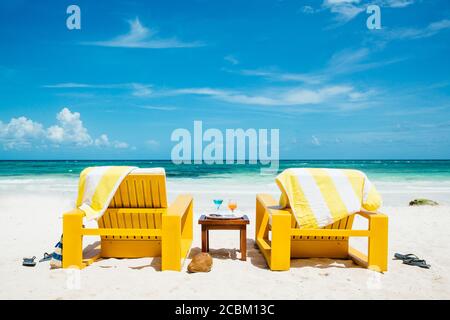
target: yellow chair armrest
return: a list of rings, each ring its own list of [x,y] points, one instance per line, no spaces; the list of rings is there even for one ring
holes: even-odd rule
[[[257,194],[257,202],[264,207],[267,208],[273,207],[278,205],[278,201],[275,200],[271,195],[267,194]]]
[[[73,210],[63,213],[63,217],[68,216],[81,216],[83,218],[85,215],[84,211],[83,211],[79,209],[73,209]]]
[[[174,216],[183,216],[189,211],[189,207],[191,204],[193,200],[192,196],[188,195],[179,195],[172,204],[168,207],[167,214],[167,215]]]
[[[291,216],[291,213],[289,211],[285,210],[278,209],[272,208],[268,208],[269,215],[270,214],[273,218],[273,216]]]
[[[387,218],[387,215],[386,215],[382,213],[376,212],[365,211],[361,211],[357,213],[357,214],[369,220],[376,218]]]
[[[270,216],[279,215],[289,215],[290,217],[291,213],[289,211],[281,209],[278,203],[271,195],[265,194],[257,194],[257,204],[261,205],[265,210],[267,210]]]

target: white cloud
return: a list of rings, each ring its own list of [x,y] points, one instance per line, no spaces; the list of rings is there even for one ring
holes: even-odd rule
[[[361,1],[359,0],[325,0],[324,2],[330,5],[338,5],[347,4],[358,3]]]
[[[81,44],[88,45],[111,47],[134,48],[160,49],[167,48],[182,48],[203,46],[202,42],[184,42],[174,38],[156,38],[157,31],[147,28],[141,24],[140,20],[137,18],[132,21],[128,21],[130,28],[129,32],[126,34],[118,36],[110,40],[103,41],[85,42]]]
[[[132,94],[137,97],[146,97],[152,95],[153,92],[151,88],[153,86],[149,85],[146,85],[137,83],[133,83],[135,84],[132,84],[133,92]]]
[[[174,95],[183,94],[205,95],[217,96],[222,95],[227,95],[227,91],[225,90],[220,89],[204,88],[186,88],[184,89],[176,89],[172,91],[167,91],[170,93],[168,94],[173,93]]]
[[[94,146],[111,146],[117,148],[129,147],[126,143],[117,141],[110,143],[106,134],[102,134],[98,139],[93,140],[83,124],[80,113],[71,111],[67,108],[63,108],[56,116],[56,124],[46,128],[41,124],[25,117],[13,118],[6,124],[0,121],[0,142],[5,149],[18,149],[35,146],[37,147],[49,145],[58,146],[62,145],[82,147]]]
[[[355,73],[377,68],[397,62],[403,59],[394,59],[382,61],[376,61],[372,62],[368,61],[370,57],[371,51],[366,48],[360,48],[358,49],[348,49],[337,52],[332,56],[325,67],[315,72],[309,73],[295,73],[281,72],[270,70],[243,70],[239,72],[243,75],[262,77],[272,81],[291,82],[301,82],[306,84],[315,85],[323,83],[338,75],[345,74]]]
[[[322,5],[323,7],[336,15],[336,20],[340,22],[347,22],[351,20],[357,16],[357,15],[365,10],[365,7],[359,6],[360,0],[325,0]]]
[[[312,6],[306,5],[301,8],[301,11],[306,14],[312,14],[316,12],[316,8],[315,10]]]
[[[171,96],[188,95],[207,96],[217,100],[239,104],[267,106],[286,106],[295,105],[318,104],[325,102],[332,98],[346,98],[352,100],[360,93],[352,87],[347,85],[324,85],[317,87],[319,83],[325,80],[325,76],[320,74],[306,76],[302,79],[300,74],[286,74],[271,72],[246,70],[242,73],[268,77],[282,81],[296,81],[305,82],[310,85],[314,84],[317,88],[311,87],[301,87],[297,86],[288,88],[275,89],[271,88],[266,88],[256,92],[247,92],[234,90],[203,87],[197,88],[161,89],[154,88],[150,85],[135,84],[132,88],[131,94],[136,97],[141,98],[164,97]],[[166,111],[172,111],[178,108],[170,106],[156,106],[148,105],[138,107],[144,109]],[[54,127],[48,130],[55,141],[59,140],[62,133],[58,128]]]
[[[86,128],[84,127],[80,117],[80,113],[76,112],[72,112],[67,108],[63,108],[57,115],[57,125],[51,126],[48,130],[48,139],[52,142],[59,143],[73,143],[78,146],[84,146],[91,145],[93,141]]]
[[[127,83],[105,84],[93,84],[79,83],[70,82],[66,83],[59,83],[46,85],[42,86],[45,88],[60,89],[130,89],[130,90],[142,88],[151,88],[151,84],[137,83]]]
[[[22,116],[18,118],[13,118],[8,124],[0,126],[1,130],[0,132],[1,136],[9,136],[13,138],[19,138],[37,137],[42,134],[43,130],[42,125],[27,118]]]
[[[3,145],[5,149],[17,149],[31,147],[30,140],[34,140],[42,138],[45,136],[45,131],[40,123],[35,122],[23,116],[18,118],[12,118],[9,123],[5,124],[0,121],[0,141]]]
[[[107,89],[126,90],[130,90],[132,95],[136,97],[146,97],[151,96],[153,92],[151,84],[139,83],[128,83],[106,84],[97,84],[75,83],[70,82],[68,83],[61,83],[45,85],[42,87],[53,89]]]
[[[262,70],[249,70],[247,69],[240,72],[242,75],[263,77],[270,80],[279,81],[286,81],[301,82],[309,84],[316,84],[320,83],[324,81],[326,76],[321,74],[293,73],[286,73],[274,71]]]
[[[303,11],[309,13],[321,12],[323,10],[327,10],[335,15],[335,20],[339,23],[344,23],[348,22],[358,16],[360,13],[365,11],[368,5],[379,5],[380,7],[393,8],[405,8],[415,3],[417,0],[324,0],[322,4],[321,9],[309,8]]]
[[[129,148],[129,146],[126,142],[114,141],[113,144],[114,148],[119,149],[125,149]]]
[[[343,50],[338,52],[333,55],[328,63],[328,70],[332,70],[336,73],[345,73],[356,64],[359,63],[367,58],[369,54],[369,50],[366,48],[361,48],[356,50]]]
[[[329,74],[334,75],[355,73],[377,68],[392,64],[404,60],[399,58],[381,61],[374,61],[372,62],[368,61],[371,53],[372,53],[369,49],[365,48],[360,48],[355,50],[343,50],[338,52],[332,56],[326,68],[323,72],[325,74]]]
[[[47,129],[47,136],[51,142],[52,141],[55,142],[60,143],[64,141],[64,129],[61,127],[54,125],[56,126],[52,126]]]
[[[147,106],[139,106],[139,108],[144,109],[150,110],[167,111],[173,111],[178,109],[177,107],[173,106],[157,106],[149,105]]]
[[[295,85],[288,87],[284,86],[280,88],[272,87],[261,88],[260,90],[232,90],[228,89],[203,87],[195,88],[156,88],[151,85],[135,83],[128,84],[114,85],[121,88],[129,88],[131,95],[141,98],[150,98],[183,95],[189,95],[206,96],[213,99],[238,104],[264,106],[284,106],[307,105],[316,105],[332,101],[335,108],[362,108],[361,102],[366,101],[372,94],[373,90],[362,91],[358,90],[352,85],[331,83],[332,78],[339,75],[363,71],[392,63],[399,60],[369,62],[370,51],[367,47],[354,50],[345,50],[338,52],[331,57],[325,67],[315,72],[309,73],[289,73],[270,70],[242,70],[237,72],[244,75],[262,77],[273,81],[292,82],[299,82],[305,84],[304,86]],[[171,111],[177,108],[169,106],[146,105],[137,107],[144,109],[167,111]],[[61,84],[52,87],[66,87]],[[95,85],[84,84],[85,87]],[[106,87],[111,85],[101,85]]]
[[[394,8],[403,8],[408,6],[414,4],[415,0],[388,0],[384,2],[386,2],[387,6]]]
[[[101,147],[105,147],[110,145],[109,139],[107,135],[105,134],[103,134],[98,137],[100,138],[95,139],[95,145]]]
[[[179,89],[172,91],[172,94],[187,94],[208,96],[215,99],[227,102],[251,105],[272,106],[287,106],[312,104],[313,105],[323,103],[335,98],[349,98],[351,94],[358,92],[351,86],[343,86],[335,85],[333,86],[327,86],[316,89],[306,88],[300,87],[286,88],[274,90],[267,90],[261,93],[250,94],[238,91],[207,88],[195,88]]]
[[[77,83],[61,83],[57,84],[49,85],[45,85],[42,87],[49,88],[90,88],[95,87],[95,86],[87,84]]]
[[[442,31],[450,29],[450,19],[444,19],[439,21],[433,22],[424,28],[420,29],[421,28],[405,28],[394,30],[387,31],[383,36],[389,40],[395,40],[416,39],[427,38],[433,36]]]
[[[119,141],[115,141],[111,142],[106,134],[101,134],[94,142],[95,146],[102,147],[113,147],[117,149],[124,149],[129,147],[129,145],[127,143]]]
[[[224,57],[224,61],[225,60],[232,64],[232,65],[236,65],[239,64],[239,60],[235,57],[232,55],[228,55]]]

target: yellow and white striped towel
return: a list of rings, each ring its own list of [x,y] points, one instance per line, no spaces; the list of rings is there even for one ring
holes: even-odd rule
[[[357,170],[339,169],[311,168],[291,168],[285,170],[277,176],[276,182],[281,191],[280,204],[282,208],[291,208],[299,228],[305,229],[310,228],[322,228],[363,209],[370,211],[376,211],[381,205],[381,198],[375,187],[363,172]]]
[[[100,166],[96,167],[88,167],[81,172],[79,182],[78,196],[76,206],[81,210],[85,212],[87,219],[98,219],[103,215],[121,183],[129,173],[138,168],[137,167],[127,166]]]

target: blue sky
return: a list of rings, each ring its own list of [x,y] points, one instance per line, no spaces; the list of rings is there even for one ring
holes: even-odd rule
[[[204,128],[280,128],[280,157],[284,159],[395,158],[450,158],[450,3],[446,0],[425,1],[417,0],[233,1],[83,1],[35,1],[1,1],[0,11],[0,159],[169,159],[174,142],[169,141],[172,130],[179,128],[192,129],[194,120],[202,120]],[[71,3],[81,7],[81,30],[68,30],[66,26],[66,9]],[[368,4],[381,6],[381,30],[369,30],[366,26]]]

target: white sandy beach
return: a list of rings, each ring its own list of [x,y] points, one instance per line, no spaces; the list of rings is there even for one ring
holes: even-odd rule
[[[70,289],[66,283],[75,275],[64,270],[49,270],[49,262],[40,263],[34,269],[21,266],[22,257],[35,255],[40,259],[44,252],[51,252],[61,232],[61,213],[71,208],[76,195],[76,186],[73,180],[61,180],[61,184],[50,190],[49,186],[55,183],[51,181],[37,180],[24,182],[16,181],[0,182],[0,218],[2,229],[0,237],[2,256],[0,260],[0,299],[7,299],[345,299],[450,299],[450,231],[450,188],[446,185],[418,184],[414,185],[376,184],[384,197],[385,205],[381,210],[390,216],[389,271],[381,274],[358,267],[349,260],[313,259],[292,260],[290,272],[269,272],[261,253],[253,247],[255,192],[277,193],[275,185],[250,183],[238,187],[229,182],[220,179],[208,180],[168,180],[169,200],[188,190],[194,197],[195,214],[194,237],[191,256],[200,251],[200,229],[196,222],[200,214],[213,208],[212,198],[221,193],[224,199],[235,198],[241,211],[247,213],[251,220],[248,232],[248,258],[246,262],[239,261],[240,253],[235,249],[239,245],[237,232],[217,231],[211,234],[211,246],[214,266],[210,273],[188,274],[186,270],[188,259],[182,272],[160,272],[160,258],[126,259],[110,259],[98,261],[80,272],[80,288]],[[395,252],[417,254],[433,266],[430,270],[404,265],[399,261],[391,260]],[[441,205],[434,207],[408,207],[407,202],[416,197],[426,197],[439,201]],[[96,242],[96,238],[85,239],[85,246]],[[363,247],[365,243],[355,243],[359,247]]]

